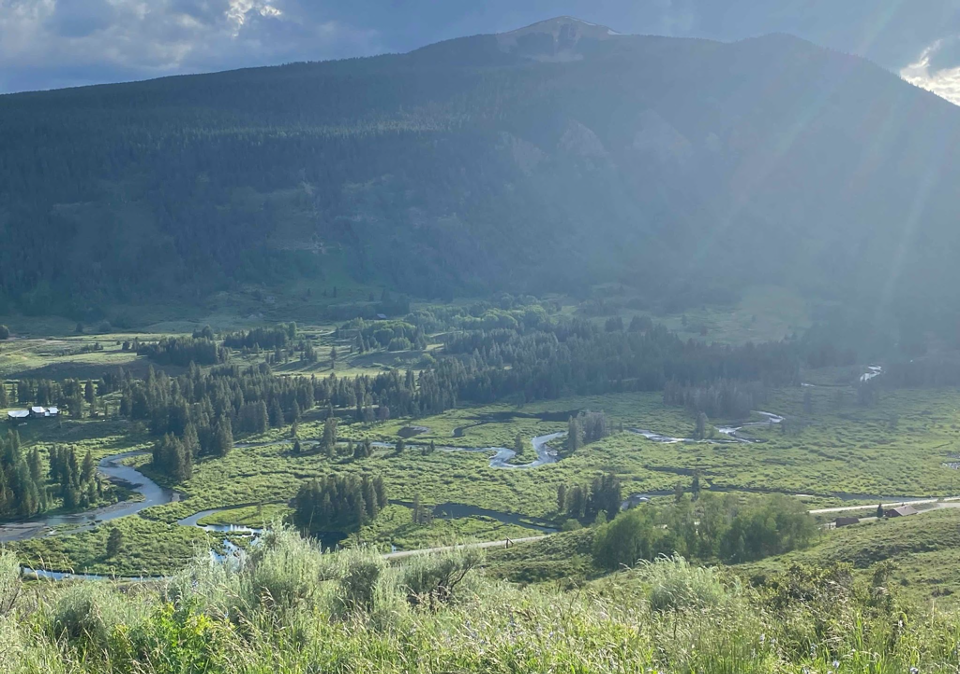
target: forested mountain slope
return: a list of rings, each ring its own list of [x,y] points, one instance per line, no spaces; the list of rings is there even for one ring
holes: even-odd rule
[[[776,35],[733,43],[618,35],[602,27],[560,18],[507,35],[461,38],[405,54],[0,97],[0,288],[8,303],[42,311],[111,298],[187,297],[241,283],[277,284],[292,276],[322,276],[338,264],[357,277],[423,296],[504,289],[535,292],[609,280],[640,284],[659,301],[706,302],[728,296],[746,283],[774,282],[848,300],[916,307],[915,296],[933,299],[938,311],[948,310],[956,277],[960,109],[861,59],[830,52],[790,36]]]

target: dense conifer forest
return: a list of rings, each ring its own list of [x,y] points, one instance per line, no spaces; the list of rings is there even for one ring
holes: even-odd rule
[[[499,290],[580,291],[594,283],[616,281],[642,289],[648,304],[667,310],[733,301],[746,284],[775,283],[858,307],[879,302],[886,320],[953,331],[944,312],[928,312],[925,306],[956,307],[945,289],[952,286],[955,197],[960,116],[954,107],[871,65],[783,35],[734,43],[591,34],[573,21],[572,59],[542,63],[544,44],[529,36],[517,43],[490,35],[455,40],[405,54],[0,97],[0,232],[0,309],[127,321],[111,314],[113,304],[170,299],[193,305],[213,291],[255,286],[269,295],[300,279],[337,294],[336,282],[367,283],[429,299]],[[918,235],[904,240],[900,231],[918,192],[926,195]],[[883,298],[886,264],[899,254],[897,281]],[[379,308],[390,316],[407,313],[395,294]],[[937,165],[934,183],[920,183],[919,165]],[[755,185],[748,177],[756,166],[771,166]],[[852,189],[845,177],[869,165]]]

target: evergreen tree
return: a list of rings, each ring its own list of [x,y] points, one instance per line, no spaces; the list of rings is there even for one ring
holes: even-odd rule
[[[567,450],[571,453],[575,452],[580,449],[583,443],[583,436],[581,426],[578,418],[570,417],[568,424],[568,431],[566,444],[567,446]]]
[[[123,535],[120,529],[113,526],[108,537],[106,553],[108,558],[115,558],[121,551],[123,544]]]
[[[374,488],[379,509],[381,510],[388,505],[388,501],[383,480],[381,476],[377,475],[373,480]]]
[[[282,428],[284,425],[284,415],[278,399],[276,398],[272,398],[270,403],[269,414],[269,422],[271,427],[276,428]]]
[[[96,465],[93,458],[92,452],[89,449],[84,456],[81,468],[81,483],[85,485],[91,483],[95,476]]]
[[[697,416],[696,425],[694,433],[694,438],[698,440],[706,439],[707,435],[708,421],[706,414],[704,412],[700,412]]]
[[[525,450],[526,445],[523,438],[522,434],[517,434],[515,438],[514,446],[514,450],[515,454],[518,459],[523,457]]]
[[[266,403],[262,400],[255,403],[254,414],[253,432],[260,434],[266,431],[270,424],[270,420],[268,415]]]
[[[375,519],[381,510],[381,506],[377,495],[373,480],[366,475],[364,475],[361,482],[361,486],[363,498],[366,510],[370,520]]]
[[[189,457],[191,462],[199,456],[200,450],[200,446],[199,437],[196,428],[193,423],[188,423],[185,428],[183,438],[183,443],[185,455]]]
[[[43,485],[44,475],[39,451],[35,446],[30,452],[28,456],[28,464],[31,478],[36,485],[41,486]]]
[[[233,448],[234,443],[231,424],[229,416],[224,415],[218,420],[216,428],[215,455],[222,457],[226,457]]]
[[[338,430],[339,420],[334,416],[330,416],[324,420],[322,443],[329,457],[334,454],[338,439]]]
[[[422,507],[419,492],[414,497],[412,508],[412,520],[415,525],[419,525],[422,524],[423,517],[422,514]]]

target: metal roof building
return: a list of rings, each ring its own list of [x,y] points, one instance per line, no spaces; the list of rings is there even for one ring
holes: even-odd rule
[[[905,505],[897,508],[887,509],[885,512],[885,516],[889,518],[902,517],[917,514],[918,511],[910,505]]]

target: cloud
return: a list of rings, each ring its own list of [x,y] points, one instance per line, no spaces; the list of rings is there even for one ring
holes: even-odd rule
[[[55,35],[70,38],[79,38],[87,36],[109,27],[115,19],[115,11],[113,6],[105,0],[59,0],[55,11],[50,15],[45,23],[45,28]]]
[[[0,62],[8,64],[0,73],[0,92],[143,78],[182,73],[212,71],[239,67],[372,54],[383,50],[377,30],[356,28],[341,20],[325,18],[310,0],[0,0]]]
[[[960,106],[960,37],[952,37],[935,41],[922,52],[917,60],[900,71],[901,77],[918,86],[933,92]]]

